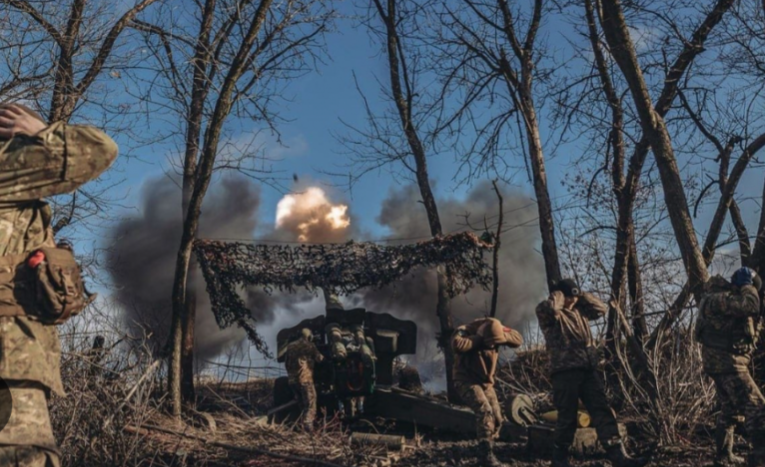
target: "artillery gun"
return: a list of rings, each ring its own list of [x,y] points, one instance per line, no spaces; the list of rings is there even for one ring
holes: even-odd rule
[[[415,354],[417,347],[417,325],[412,321],[399,319],[387,313],[377,313],[358,308],[345,310],[335,297],[325,293],[326,314],[304,320],[292,327],[283,329],[277,333],[277,361],[283,362],[286,348],[300,333],[303,328],[309,328],[314,335],[314,342],[325,359],[316,365],[314,376],[318,399],[319,410],[324,410],[329,414],[337,413],[343,402],[353,398],[364,397],[365,402],[363,414],[358,415],[372,419],[381,418],[449,431],[468,433],[474,433],[474,415],[467,409],[455,406],[436,398],[404,390],[394,384],[394,362],[397,356]],[[363,329],[364,334],[373,350],[375,358],[371,359],[360,350],[349,350],[345,358],[338,358],[332,348],[334,344],[327,330],[330,325],[336,325],[347,338],[351,333],[351,329],[355,327]],[[285,376],[274,381],[274,408],[268,415],[277,421],[295,415],[297,407]]]

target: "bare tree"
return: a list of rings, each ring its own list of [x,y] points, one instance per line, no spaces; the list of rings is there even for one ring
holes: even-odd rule
[[[4,17],[0,29],[0,95],[3,99],[32,101],[52,121],[69,121],[76,113],[81,117],[98,115],[104,123],[111,122],[119,126],[119,130],[127,130],[129,126],[116,123],[130,113],[130,105],[124,100],[110,98],[109,92],[115,90],[109,80],[117,81],[123,71],[135,65],[135,47],[129,47],[128,25],[149,7],[161,0],[136,0],[124,3],[118,9],[108,2],[94,2],[86,0],[59,1],[55,0],[2,0],[0,4],[0,13]],[[54,199],[54,230],[58,232],[69,225],[103,216],[114,202],[107,194],[113,185],[90,188]]]
[[[434,135],[432,125],[443,101],[428,86],[427,81],[435,78],[428,73],[427,52],[422,49],[420,22],[426,18],[427,3],[408,0],[374,0],[364,21],[365,26],[384,51],[388,72],[387,80],[381,82],[382,94],[391,107],[385,114],[373,111],[362,93],[367,113],[367,128],[346,124],[355,136],[339,138],[352,154],[352,163],[357,169],[352,182],[377,167],[392,166],[396,170],[402,170],[416,181],[426,213],[431,235],[440,237],[444,232],[429,178],[428,156],[437,152],[438,138]],[[440,267],[436,269],[437,285],[436,313],[440,328],[439,346],[444,354],[448,395],[451,402],[460,400],[453,385],[451,370],[454,357],[449,341],[454,328],[446,285],[446,270]]]
[[[695,232],[686,197],[668,130],[663,118],[655,109],[640,67],[632,40],[629,33],[619,0],[602,0],[601,23],[613,57],[619,66],[628,84],[640,121],[642,129],[654,153],[664,190],[666,204],[685,267],[688,274],[691,290],[696,289],[707,280],[709,276]]]
[[[193,352],[195,312],[195,298],[187,286],[192,262],[192,249],[197,233],[201,207],[214,169],[222,167],[233,168],[257,178],[265,176],[263,169],[248,163],[254,155],[234,145],[233,152],[242,151],[234,160],[221,161],[222,148],[238,135],[229,124],[236,122],[276,130],[278,116],[274,103],[282,91],[281,87],[310,70],[321,49],[321,40],[334,12],[319,0],[288,0],[283,2],[244,0],[207,0],[192,7],[174,8],[181,3],[168,2],[152,22],[134,22],[132,26],[145,32],[156,63],[161,85],[151,81],[149,89],[158,95],[154,103],[177,117],[182,125],[183,229],[180,239],[172,297],[173,309],[169,380],[173,415],[180,416],[182,393],[187,401],[193,398]],[[265,345],[251,326],[241,322],[259,350],[265,351]]]
[[[437,40],[442,51],[440,69],[444,79],[444,92],[455,91],[465,97],[456,110],[442,119],[442,129],[460,133],[467,126],[476,132],[476,139],[468,148],[464,157],[464,165],[471,167],[478,173],[487,170],[497,171],[498,160],[504,159],[503,137],[516,125],[524,152],[539,211],[539,225],[542,242],[542,249],[549,287],[561,279],[561,275],[555,236],[555,225],[549,192],[542,139],[535,95],[535,81],[539,74],[540,51],[544,49],[538,41],[539,31],[545,15],[549,9],[549,2],[535,0],[528,8],[503,0],[485,2],[466,0],[456,5],[449,3],[444,4],[441,16],[442,29]],[[499,108],[498,114],[483,122],[472,110],[476,104]]]

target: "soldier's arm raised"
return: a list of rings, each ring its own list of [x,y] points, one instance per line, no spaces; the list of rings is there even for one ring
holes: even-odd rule
[[[564,296],[562,292],[558,291],[554,291],[549,295],[548,299],[539,304],[536,309],[536,313],[540,326],[547,327],[557,322],[560,318],[560,314],[564,304]]]
[[[0,149],[0,201],[28,201],[70,192],[103,173],[116,159],[118,152],[117,146],[111,138],[101,131],[91,126],[73,125],[57,122],[32,135],[28,135],[18,132]]]
[[[608,310],[608,306],[596,296],[588,292],[584,292],[579,300],[578,307],[583,316],[590,320],[594,320],[599,319],[605,315]]]
[[[482,345],[482,337],[478,335],[473,335],[469,334],[464,326],[462,326],[456,329],[451,341],[452,349],[457,353],[465,353],[478,348]]]
[[[518,331],[514,329],[510,329],[506,334],[507,338],[507,346],[511,348],[517,348],[523,345],[523,339],[522,335]]]

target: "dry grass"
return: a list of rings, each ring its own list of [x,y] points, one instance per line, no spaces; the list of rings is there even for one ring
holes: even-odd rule
[[[388,455],[384,448],[373,446],[350,446],[350,432],[336,419],[327,420],[314,432],[306,433],[289,424],[265,424],[263,415],[272,405],[273,379],[256,379],[241,383],[214,381],[200,381],[197,389],[198,403],[195,410],[186,409],[184,420],[180,423],[166,416],[162,406],[162,384],[164,369],[141,339],[130,339],[102,326],[97,333],[76,320],[62,330],[62,371],[67,397],[55,397],[52,402],[51,417],[63,456],[63,464],[70,467],[113,466],[261,466],[307,465],[294,459],[312,459],[315,465],[368,466],[384,466]],[[91,349],[95,336],[105,337],[104,351],[95,352]]]
[[[693,341],[691,331],[675,333],[670,342],[659,343],[653,352],[649,352],[651,368],[656,376],[659,398],[652,398],[645,389],[646,382],[643,376],[633,372],[632,357],[626,349],[624,343],[620,343],[612,368],[616,377],[606,378],[609,397],[619,402],[619,418],[633,427],[633,435],[667,449],[692,446],[709,442],[709,430],[714,425],[715,395],[713,383],[704,373],[698,344]],[[539,411],[551,409],[551,387],[549,379],[548,357],[543,347],[536,345],[517,353],[516,358],[500,372],[500,386],[505,394],[522,393],[533,397]]]

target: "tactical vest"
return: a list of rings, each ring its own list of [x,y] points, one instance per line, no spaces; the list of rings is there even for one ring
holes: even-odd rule
[[[758,340],[761,327],[760,324],[760,317],[735,318],[731,318],[724,329],[718,329],[711,324],[704,316],[706,311],[706,304],[704,299],[700,307],[701,311],[697,320],[695,333],[695,337],[698,342],[707,347],[731,353],[737,355],[746,355],[752,353],[755,349]]]

